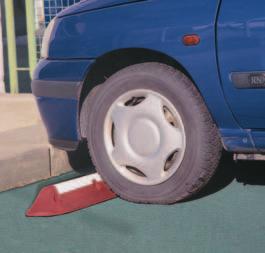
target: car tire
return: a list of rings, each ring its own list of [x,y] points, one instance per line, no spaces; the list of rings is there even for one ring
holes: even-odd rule
[[[84,116],[81,126],[87,139],[89,151],[93,162],[98,172],[116,194],[124,199],[139,203],[170,204],[190,197],[199,191],[210,180],[217,168],[220,159],[222,148],[218,130],[199,92],[191,80],[181,72],[169,66],[159,63],[144,63],[127,67],[119,71],[106,80],[97,90],[87,97],[82,109]],[[170,153],[172,149],[175,153]]]

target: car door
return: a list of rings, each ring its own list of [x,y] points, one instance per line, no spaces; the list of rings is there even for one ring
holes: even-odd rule
[[[221,80],[226,98],[235,117],[242,128],[253,129],[265,129],[265,1],[261,0],[222,0],[217,21],[217,54]]]

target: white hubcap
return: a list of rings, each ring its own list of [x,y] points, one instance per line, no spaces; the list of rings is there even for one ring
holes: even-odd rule
[[[129,91],[118,98],[109,109],[105,119],[104,128],[104,137],[106,149],[109,157],[113,165],[118,172],[127,179],[133,182],[143,185],[152,185],[159,184],[167,180],[174,174],[181,164],[184,155],[185,147],[185,133],[183,124],[180,115],[171,102],[164,96],[154,91],[138,89]]]
[[[137,118],[132,124],[129,128],[128,131],[129,143],[133,151],[137,154],[141,156],[149,156],[157,151],[160,145],[160,133],[159,129],[155,123],[151,120],[147,118]],[[148,145],[145,144],[148,143]]]

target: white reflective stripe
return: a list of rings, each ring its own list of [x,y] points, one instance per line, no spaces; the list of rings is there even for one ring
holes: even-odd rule
[[[102,179],[98,173],[95,173],[90,175],[81,177],[64,182],[60,183],[54,185],[59,194],[60,194],[78,189],[79,188],[87,186],[91,184],[94,180],[97,181],[102,181]]]

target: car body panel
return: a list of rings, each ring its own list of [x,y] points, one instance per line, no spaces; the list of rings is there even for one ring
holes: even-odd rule
[[[216,60],[215,45],[215,18],[218,6],[218,1],[207,0],[195,2],[191,0],[170,5],[171,1],[162,1],[154,0],[106,9],[93,12],[87,12],[65,17],[59,20],[49,52],[49,58],[53,59],[79,59],[96,58],[114,50],[125,48],[146,48],[164,53],[172,57],[182,64],[192,77],[203,95],[209,108],[212,112],[217,123],[220,128],[237,128],[238,126],[225,102],[220,85]],[[195,47],[187,47],[183,45],[182,40],[183,35],[196,32],[201,38],[201,43]],[[100,26],[94,29],[92,24],[96,24],[100,21]],[[205,79],[205,69],[207,69],[208,76]],[[126,22],[120,21],[126,18]],[[167,15],[160,15],[164,13]]]
[[[83,12],[94,11],[100,9],[114,7],[121,5],[130,4],[135,2],[139,2],[146,1],[148,0],[88,0],[84,1],[81,1],[65,9],[58,14],[58,17],[64,17],[62,16],[72,15]]]
[[[37,102],[40,112],[42,116],[42,119],[47,129],[49,135],[49,139],[76,141],[79,139],[76,123],[77,121],[77,113],[78,101],[75,99],[61,99],[49,97],[37,97]]]
[[[258,130],[260,131],[256,130],[253,130],[252,133],[252,137],[255,144],[255,146],[257,150],[258,153],[264,153],[265,151],[265,144],[264,146],[265,140],[265,136],[264,131]]]
[[[33,80],[42,80],[63,81],[82,81],[86,78],[86,74],[89,70],[89,66],[93,63],[93,60],[86,59],[84,60],[53,60],[41,59],[38,63],[37,67],[35,69],[33,77]]]
[[[56,146],[65,149],[76,149],[78,142],[81,138],[79,133],[78,122],[78,98],[80,91],[81,85],[86,75],[94,61],[92,60],[44,60],[44,59],[39,62],[37,67],[35,70],[32,83],[32,91],[37,97],[37,104],[43,121],[47,129],[49,140],[54,143],[56,140]],[[65,94],[65,90],[67,90],[69,85],[75,84],[76,89],[72,89],[72,94],[68,94],[66,98]],[[72,145],[65,145],[65,141],[72,142]],[[37,82],[37,87],[40,91],[36,91],[36,88],[33,82]],[[43,92],[45,87],[49,94]],[[39,92],[42,91],[43,95]],[[48,91],[46,87],[49,87]]]
[[[38,64],[34,80],[61,81],[80,81],[80,88],[84,83],[85,77],[89,74],[90,62],[94,60],[116,50],[131,48],[140,48],[148,49],[162,53],[174,59],[183,66],[192,78],[203,98],[214,120],[219,128],[224,146],[227,150],[235,152],[256,152],[256,148],[250,130],[241,128],[234,116],[225,98],[220,80],[217,57],[216,40],[216,22],[220,4],[220,0],[203,0],[199,1],[191,0],[183,1],[163,0],[135,1],[129,4],[120,4],[120,0],[115,7],[101,9],[99,4],[96,10],[91,11],[91,1],[84,1],[81,5],[77,5],[57,17],[55,26],[51,37],[48,60]],[[82,139],[78,132],[78,117],[77,102],[78,98],[68,102],[58,98],[42,98],[39,102],[39,107],[43,107],[42,113],[46,115],[46,121],[49,137],[53,138],[76,141]],[[197,46],[189,47],[183,45],[182,40],[185,34],[196,34],[200,36],[201,42]],[[68,110],[75,114],[72,118],[59,111],[64,109],[59,103],[66,103]],[[69,124],[68,135],[63,135],[58,132],[64,131],[63,124]],[[52,110],[48,103],[60,107],[60,110]],[[56,125],[53,121],[57,116],[61,123]],[[74,106],[75,110],[69,110],[68,105]],[[105,2],[114,3],[114,1],[102,1],[103,7]],[[62,73],[69,70],[64,78]],[[77,6],[83,6],[79,10]],[[62,117],[66,117],[65,122]],[[48,115],[56,113],[57,115]],[[71,62],[69,66],[67,62]]]
[[[239,5],[237,0],[223,0],[219,14],[217,31],[218,43],[218,54],[221,77],[225,95],[230,106],[237,120],[242,128],[255,129],[265,129],[265,84],[263,88],[250,87],[242,89],[236,87],[231,78],[231,73],[236,72],[242,76],[246,73],[246,78],[250,78],[252,74],[265,72],[265,16],[264,12],[265,8],[265,1],[255,1],[241,0]]]

